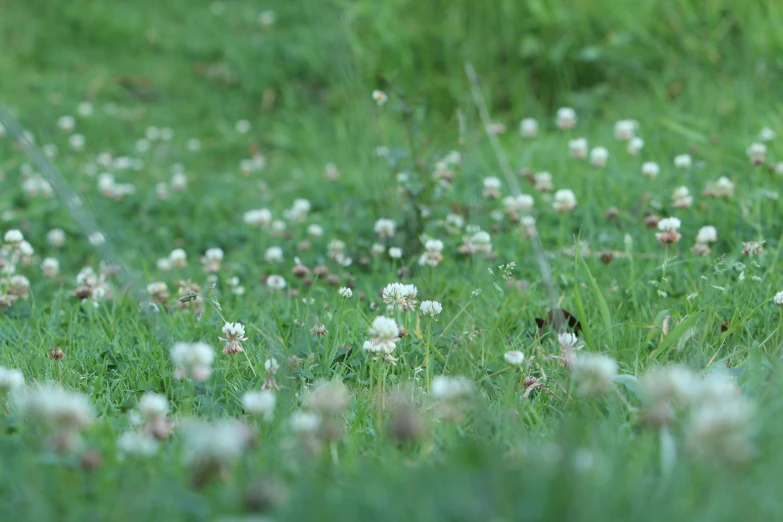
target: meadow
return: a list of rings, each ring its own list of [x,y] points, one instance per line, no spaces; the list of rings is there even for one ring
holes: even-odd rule
[[[61,2],[0,0],[0,456],[0,519],[20,521],[510,520],[769,520],[783,509],[776,481],[781,469],[783,300],[781,199],[783,122],[780,95],[783,11],[772,2],[686,1],[570,2],[438,0],[209,1]]]

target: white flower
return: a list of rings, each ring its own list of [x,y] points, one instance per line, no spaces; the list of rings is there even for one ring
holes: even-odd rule
[[[185,449],[185,460],[189,463],[223,463],[239,457],[247,449],[254,439],[253,430],[245,424],[235,419],[226,419],[213,422],[199,421],[193,421],[184,423],[182,431]]]
[[[170,259],[168,258],[160,258],[156,260],[156,267],[160,270],[166,272],[171,270],[172,268],[172,263]]]
[[[724,197],[728,197],[732,196],[735,188],[733,183],[726,177],[722,175],[716,182],[713,188],[713,192],[715,196]]]
[[[382,298],[384,302],[393,306],[397,306],[404,311],[407,310],[412,310],[416,303],[417,289],[414,285],[398,283],[393,283],[386,286],[382,292]]]
[[[764,162],[766,158],[767,148],[765,144],[761,143],[753,143],[747,150],[747,154],[752,164],[760,164]]]
[[[704,244],[717,241],[717,229],[713,226],[705,226],[701,227],[696,237],[696,242]]]
[[[518,350],[513,350],[505,353],[504,356],[504,360],[510,365],[515,366],[519,366],[523,364],[525,360],[525,356],[524,353]]]
[[[623,141],[627,141],[633,138],[638,125],[636,121],[632,120],[620,120],[615,123],[614,132],[615,138]]]
[[[268,373],[274,374],[278,371],[279,367],[279,364],[276,359],[272,358],[270,358],[265,361],[264,367],[265,369]]]
[[[25,380],[21,371],[16,369],[11,369],[0,367],[0,390],[11,391],[21,389],[24,385]]]
[[[321,416],[315,412],[303,411],[294,411],[288,420],[292,430],[299,435],[312,435],[318,430],[321,424]]]
[[[396,224],[393,220],[382,218],[377,220],[374,226],[374,230],[377,235],[382,238],[386,238],[393,237],[395,233]]]
[[[352,297],[353,293],[351,289],[346,287],[341,287],[338,292],[339,295],[344,298],[347,299]]]
[[[272,263],[279,263],[283,261],[283,251],[281,247],[276,246],[272,246],[267,249],[264,255],[265,261]]]
[[[160,394],[152,392],[145,392],[139,401],[138,410],[146,423],[157,421],[166,417],[169,410],[169,403],[166,397]]]
[[[250,131],[251,127],[251,123],[247,120],[241,119],[235,122],[235,131],[241,134],[245,134]]]
[[[388,101],[388,97],[385,92],[378,90],[373,90],[372,95],[373,100],[377,103],[378,107],[383,105]]]
[[[319,380],[314,387],[309,390],[305,397],[304,403],[307,408],[317,412],[328,418],[333,418],[343,412],[347,407],[350,396],[348,387],[339,378],[329,381]]]
[[[45,277],[55,277],[58,275],[60,266],[59,262],[56,258],[48,257],[42,261],[41,266],[42,272]]]
[[[561,212],[569,211],[575,208],[577,204],[577,202],[574,192],[568,189],[561,189],[555,192],[553,202],[553,207],[556,211]]]
[[[364,349],[372,353],[377,353],[389,355],[395,349],[397,340],[399,339],[399,328],[395,320],[384,316],[378,316],[373,321],[369,329],[370,341],[364,345]]]
[[[432,396],[440,400],[448,402],[469,398],[473,391],[473,382],[463,376],[450,377],[450,376],[439,375],[433,378],[431,388]]]
[[[92,423],[95,415],[95,411],[89,400],[88,396],[79,392],[68,391],[56,384],[44,384],[39,387],[29,387],[14,396],[16,406],[21,415],[30,421],[41,425],[53,427],[59,430],[61,434],[71,439],[70,443],[76,442],[74,436],[81,430]]]
[[[635,137],[628,141],[627,151],[630,155],[635,156],[641,151],[645,143],[643,139],[639,137]]]
[[[389,257],[393,259],[400,259],[402,256],[402,249],[397,247],[390,247],[388,251]]]
[[[324,232],[323,227],[317,224],[310,224],[307,228],[307,233],[311,238],[316,239],[322,236]]]
[[[776,293],[773,299],[774,303],[779,306],[783,307],[783,291],[779,291],[781,292]]]
[[[508,196],[503,199],[503,204],[506,210],[510,212],[528,212],[534,207],[534,199],[532,196],[525,194],[520,194],[516,196]]]
[[[468,245],[471,253],[490,253],[492,248],[492,247],[490,234],[484,231],[478,231],[470,237]]]
[[[759,140],[764,141],[773,141],[776,137],[776,132],[770,128],[764,126],[759,133]]]
[[[561,347],[564,351],[571,350],[575,350],[580,348],[578,338],[575,334],[567,332],[559,334],[557,340]]]
[[[263,28],[268,28],[274,25],[276,21],[276,15],[275,11],[271,10],[265,10],[260,12],[258,17],[258,21],[259,25]]]
[[[272,214],[270,210],[266,209],[257,209],[245,212],[243,216],[243,221],[247,224],[253,226],[266,226],[270,224],[272,220]]]
[[[267,277],[266,283],[267,287],[272,290],[283,290],[287,284],[285,280],[282,276],[278,275],[271,275]]]
[[[485,189],[499,189],[502,184],[499,178],[495,177],[487,177],[483,179],[483,185]]]
[[[592,395],[603,394],[609,391],[613,384],[613,380],[617,373],[617,361],[611,357],[599,354],[587,353],[580,353],[576,358],[573,373],[574,378],[577,383],[580,394],[585,395]]]
[[[674,162],[675,167],[685,169],[691,168],[692,164],[692,160],[690,155],[686,154],[682,154],[675,157]]]
[[[420,306],[420,310],[422,315],[428,316],[434,318],[442,312],[442,306],[439,302],[435,301],[423,301]]]
[[[171,357],[175,370],[175,377],[180,378],[189,377],[196,380],[203,381],[207,379],[211,374],[215,354],[211,346],[202,342],[194,343],[176,343],[171,350]]]
[[[645,162],[642,166],[642,174],[651,178],[652,179],[656,178],[660,174],[660,169],[659,165],[655,162]]]
[[[255,391],[247,392],[242,396],[242,404],[244,409],[248,414],[256,416],[262,416],[267,422],[272,420],[276,403],[276,394],[270,390]]]
[[[83,117],[91,117],[94,111],[93,106],[90,102],[85,102],[78,103],[77,110],[78,114]]]
[[[14,246],[19,244],[25,239],[21,231],[14,229],[7,231],[4,235],[4,241]]]
[[[573,139],[568,142],[569,155],[581,159],[587,157],[588,149],[588,141],[584,138],[576,138],[578,139]]]
[[[538,132],[538,122],[533,118],[523,118],[520,123],[520,132],[521,136],[526,137],[535,137]]]
[[[660,231],[667,232],[677,232],[681,226],[681,220],[675,217],[670,217],[668,218],[664,218],[659,221],[657,226]]]
[[[563,107],[558,109],[556,119],[556,123],[559,128],[564,129],[568,129],[572,128],[576,125],[577,119],[576,113],[574,109],[569,107]]]
[[[594,147],[590,152],[590,161],[593,166],[600,167],[605,167],[609,156],[608,150],[604,147]]]
[[[169,255],[169,259],[172,266],[180,268],[187,266],[187,254],[182,248],[178,248],[173,250]]]
[[[681,187],[676,188],[672,195],[673,203],[674,208],[688,208],[692,205],[693,197],[691,196],[688,188],[684,186],[679,186]]]
[[[158,443],[155,438],[147,434],[133,431],[129,431],[122,434],[117,441],[117,447],[120,452],[125,454],[144,457],[149,457],[157,454],[158,448]]]
[[[186,190],[188,181],[186,174],[182,172],[177,172],[172,175],[170,183],[173,190],[180,192]]]

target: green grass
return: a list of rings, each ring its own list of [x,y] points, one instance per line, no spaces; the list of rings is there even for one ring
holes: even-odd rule
[[[771,299],[780,289],[781,201],[774,197],[781,178],[770,168],[750,165],[745,151],[764,126],[783,134],[780,106],[780,10],[773,3],[669,2],[493,2],[224,2],[223,14],[213,15],[209,2],[0,1],[0,100],[42,144],[58,145],[54,163],[109,239],[97,250],[60,198],[29,197],[21,187],[27,158],[8,138],[0,139],[0,230],[20,229],[36,251],[36,262],[17,270],[31,280],[30,296],[0,311],[0,365],[23,371],[28,389],[52,380],[88,395],[98,414],[74,452],[52,452],[46,434],[18,414],[12,398],[0,416],[0,518],[10,520],[249,520],[256,515],[278,520],[762,520],[779,513],[781,410],[781,312]],[[646,428],[636,382],[627,377],[604,397],[582,397],[568,370],[550,357],[561,353],[554,334],[535,325],[555,305],[577,316],[587,351],[616,358],[621,375],[641,377],[650,369],[678,362],[698,372],[727,369],[756,410],[748,427],[754,455],[742,463],[698,458],[687,444],[687,418],[672,425],[676,458],[670,468],[657,431]],[[503,204],[482,197],[482,178],[501,177],[503,197],[512,193],[481,122],[463,66],[473,62],[492,118],[509,129],[498,137],[523,193],[535,196],[534,218],[553,284],[542,276],[534,244],[514,222],[491,216]],[[257,442],[219,476],[195,486],[181,426],[193,418],[213,421],[232,417],[254,426]],[[410,334],[396,346],[397,365],[381,367],[362,349],[372,319],[386,311],[378,290],[395,281],[417,285],[419,299],[443,303],[437,323],[412,312],[397,315]],[[342,378],[351,393],[336,439],[314,454],[296,440],[288,421],[317,379]],[[131,428],[129,414],[149,390],[167,396],[176,430],[152,458],[120,454],[116,441]],[[175,305],[179,279],[209,286],[198,258],[213,246],[226,252],[214,295],[222,310],[207,306],[202,320]],[[458,421],[443,420],[426,384],[428,343],[433,375],[464,375],[476,386]],[[174,343],[201,341],[217,348],[213,374],[204,384],[174,378],[169,352]],[[143,158],[143,169],[114,172],[118,182],[134,183],[135,193],[119,202],[102,197],[96,187],[96,155],[104,151]],[[108,257],[129,270],[110,278],[115,296],[94,307],[73,297],[78,271]],[[262,386],[270,356],[281,362],[275,419],[267,424],[244,413],[241,396]],[[463,232],[450,232],[438,222],[454,211],[491,234],[494,260],[457,255]],[[313,204],[305,222],[290,222],[281,238],[242,223],[244,211],[268,207],[279,220],[298,197]],[[579,203],[563,216],[517,170],[551,171],[555,187],[573,189]],[[391,396],[381,400],[379,390],[402,392],[424,427],[417,441],[398,442],[388,430],[400,420]],[[644,223],[645,211],[682,219],[682,241],[664,250]],[[610,150],[608,165],[600,170],[567,155],[567,140],[581,136]],[[403,248],[402,260],[371,256],[376,219],[395,219],[398,233],[385,244]],[[221,355],[222,315],[247,327],[246,358]],[[615,120],[638,119],[645,149],[634,158],[612,134]],[[141,313],[136,297],[153,281],[166,281],[171,296],[158,314]],[[463,155],[450,190],[438,189],[429,176],[451,149]],[[444,259],[438,268],[418,266],[422,234],[444,241]],[[85,152],[71,152],[56,119],[73,114],[86,141]],[[295,255],[308,267],[325,264],[340,282],[318,277],[309,286],[291,274]],[[175,138],[138,153],[134,146],[149,126],[171,127]],[[155,184],[170,181],[173,164],[184,166],[188,189],[159,200]],[[697,230],[709,224],[719,232],[709,257],[690,253]],[[188,252],[188,267],[163,273],[155,262],[179,246]],[[723,175],[737,186],[733,198],[705,198],[700,192]],[[555,110],[568,104],[580,117],[575,131],[555,128]],[[245,176],[238,165],[258,149],[267,159],[265,170]],[[334,239],[343,240],[353,264],[343,268],[326,255]],[[524,141],[516,131],[520,118],[538,117],[541,135]],[[696,200],[690,209],[672,208],[671,193],[684,184]],[[43,279],[37,262],[51,255],[60,261],[60,276]],[[502,355],[515,348],[534,359],[521,369],[507,366]],[[68,239],[61,250],[48,245],[45,234],[54,227],[64,228]],[[286,292],[272,292],[260,280],[274,273],[287,278]],[[652,182],[640,174],[643,161],[658,161],[662,173]],[[309,224],[323,225],[325,234],[300,251]],[[741,243],[764,240],[765,254],[748,259]],[[263,260],[267,247],[282,246],[285,260],[278,265]],[[512,262],[512,280],[527,282],[523,291],[504,280],[498,266]],[[276,24],[263,30],[256,19],[265,8],[276,11]],[[537,377],[551,392],[536,388],[523,398],[525,376]],[[690,152],[695,168],[674,169],[673,157]],[[376,88],[389,92],[389,103],[378,108],[369,95]],[[93,117],[77,117],[76,106],[85,100],[94,103]],[[779,139],[768,143],[770,163],[781,160]],[[323,170],[332,161],[341,172],[339,180],[326,180]],[[87,470],[83,455],[100,452],[101,465]],[[247,292],[233,295],[228,280],[236,275]],[[239,118],[252,122],[248,135],[233,130]],[[47,356],[54,345],[67,354],[59,364]],[[329,330],[324,338],[308,332],[318,322]],[[344,301],[337,288],[351,284],[354,296]],[[201,151],[187,151],[189,138],[201,139]],[[391,148],[388,159],[372,154],[378,145]],[[398,173],[409,172],[410,182],[398,188]],[[609,265],[598,259],[605,250],[615,252]],[[297,369],[285,364],[292,355],[303,360]],[[610,206],[620,210],[615,220],[604,216]]]

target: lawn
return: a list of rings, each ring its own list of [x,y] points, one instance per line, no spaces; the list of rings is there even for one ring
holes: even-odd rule
[[[0,519],[25,521],[434,520],[770,520],[781,512],[778,447],[783,434],[781,216],[781,10],[775,3],[714,1],[561,2],[368,0],[57,2],[0,0],[0,427]]]

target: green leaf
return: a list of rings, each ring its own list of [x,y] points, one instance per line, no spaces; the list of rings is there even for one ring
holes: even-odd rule
[[[648,358],[653,359],[669,353],[674,345],[680,338],[701,316],[701,312],[696,312],[682,320],[660,343],[658,347],[650,353]]]

